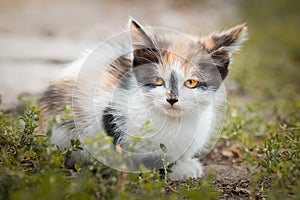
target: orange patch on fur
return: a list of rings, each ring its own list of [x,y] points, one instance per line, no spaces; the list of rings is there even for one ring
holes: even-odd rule
[[[200,39],[200,43],[203,44],[206,50],[210,51],[214,49],[216,44],[215,43],[212,37],[212,35],[208,35],[208,36],[203,37]]]
[[[100,87],[98,89],[98,86],[96,91],[95,89],[96,94],[99,93],[101,93],[101,90],[109,91],[113,91],[114,86],[116,86],[118,84],[119,80],[117,75],[112,73],[113,72],[103,72],[100,79],[99,79],[100,81],[96,84]]]
[[[175,62],[181,59],[180,58],[180,57],[174,53],[173,53],[168,50],[165,54],[163,58],[163,64],[167,67],[171,66]]]
[[[177,42],[175,42],[170,45],[166,51],[163,58],[163,64],[167,66],[165,67],[170,67],[175,64],[179,64],[180,66],[183,70],[185,75],[187,75],[188,71],[189,71],[191,59],[196,56],[197,52],[199,52],[200,46],[195,46],[194,39],[191,38],[191,41],[186,41],[176,40],[176,38],[173,40]]]
[[[243,24],[241,24],[234,27],[228,30],[229,33],[232,33],[233,31],[232,38],[235,39],[239,36],[243,29],[247,24],[245,23]]]

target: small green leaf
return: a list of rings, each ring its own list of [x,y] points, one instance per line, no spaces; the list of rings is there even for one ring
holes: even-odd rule
[[[145,128],[149,127],[151,123],[149,122],[151,121],[146,121],[144,125]]]
[[[160,143],[160,147],[163,152],[166,153],[167,153],[167,148],[164,144]]]

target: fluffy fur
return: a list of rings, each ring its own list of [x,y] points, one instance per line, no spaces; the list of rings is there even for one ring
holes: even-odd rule
[[[70,166],[75,162],[85,159],[91,154],[105,163],[115,168],[127,171],[135,171],[142,164],[151,170],[163,167],[163,157],[167,161],[173,163],[169,177],[173,179],[181,179],[202,177],[203,171],[200,162],[195,156],[208,151],[216,140],[222,124],[225,98],[225,93],[223,81],[227,77],[231,54],[236,51],[245,38],[247,29],[244,23],[221,33],[202,37],[191,36],[173,31],[151,28],[143,28],[138,22],[131,18],[128,31],[104,42],[64,72],[61,78],[55,83],[50,86],[41,99],[42,113],[42,119],[63,115],[63,106],[68,105],[72,107],[73,119],[64,119],[53,127],[51,138],[51,142],[62,148],[69,147],[71,139],[95,138],[99,132],[105,132],[108,137],[112,137],[113,141],[106,150],[109,149],[117,154],[122,149],[122,154],[128,153],[134,164],[124,167],[118,162],[113,162],[109,159],[98,156],[104,148],[96,149],[86,146],[89,153],[85,151],[75,153],[66,164]],[[198,84],[192,88],[187,87],[192,79]]]

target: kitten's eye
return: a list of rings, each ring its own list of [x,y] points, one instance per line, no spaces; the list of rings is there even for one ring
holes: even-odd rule
[[[155,86],[162,86],[164,83],[163,79],[159,77],[154,77],[153,76],[152,81]]]
[[[199,81],[193,79],[189,79],[185,81],[184,85],[187,87],[193,89],[191,88],[196,88],[198,85]]]

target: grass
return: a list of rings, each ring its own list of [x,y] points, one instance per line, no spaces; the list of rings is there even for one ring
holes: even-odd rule
[[[159,197],[166,197],[170,199],[180,199],[184,198],[201,199],[214,199],[219,193],[213,190],[210,184],[211,180],[210,176],[202,180],[196,180],[192,179],[185,182],[172,182],[160,177],[158,172],[139,174],[126,174],[107,167],[95,161],[95,162],[84,168],[76,167],[76,171],[66,169],[63,165],[63,161],[72,151],[80,149],[77,140],[72,143],[74,148],[67,149],[63,151],[59,150],[51,150],[52,146],[49,143],[47,136],[38,132],[38,117],[39,111],[33,106],[29,106],[22,117],[17,116],[13,117],[0,110],[0,179],[0,199],[121,199],[125,198],[130,199],[138,199],[142,198],[151,199]]]
[[[81,149],[79,141],[73,141],[72,148],[61,150],[51,150],[47,135],[38,131],[38,117],[39,111],[33,106],[29,106],[22,117],[11,115],[0,109],[0,199],[113,199],[138,199],[142,198],[149,199],[157,198],[170,199],[215,199],[222,195],[218,188],[213,187],[216,177],[210,173],[203,179],[198,180],[190,179],[185,182],[165,180],[156,172],[140,174],[127,174],[117,171],[95,162],[86,167],[76,166],[76,172],[63,167],[63,161],[72,151]],[[270,110],[269,103],[263,102],[247,103],[231,100],[231,104],[228,108],[228,119],[225,124],[221,140],[228,144],[239,143],[238,148],[245,156],[239,161],[248,167],[248,175],[251,180],[251,184],[254,189],[250,192],[249,197],[253,197],[273,199],[299,199],[300,179],[300,135],[298,117],[299,103],[277,106]]]
[[[298,22],[300,15],[296,8],[299,7],[299,2],[291,1],[250,1],[244,1],[240,3],[242,19],[248,21],[249,31],[249,39],[242,53],[232,67],[231,78],[237,82],[241,88],[239,89],[247,95],[248,103],[239,100],[238,110],[235,118],[229,118],[232,122],[226,131],[232,139],[236,138],[245,145],[241,148],[248,153],[247,163],[258,167],[259,171],[250,175],[253,185],[269,199],[299,199],[300,183],[300,170],[299,166],[300,154],[300,125],[299,121],[300,117],[300,83],[299,79],[300,75],[300,55],[299,51],[300,47],[297,37],[300,33],[300,26]],[[232,135],[232,130],[236,135]]]
[[[241,9],[241,21],[247,21],[249,28],[249,39],[242,51],[231,67],[230,79],[235,81],[243,95],[229,100],[227,118],[221,139],[227,145],[238,144],[236,148],[244,154],[239,160],[247,169],[252,189],[247,198],[270,199],[300,199],[300,113],[300,85],[299,81],[300,73],[300,45],[298,38],[300,31],[298,3],[294,1],[281,1],[277,0],[272,2],[264,1],[241,1],[239,5]],[[179,181],[171,181],[161,178],[157,172],[141,174],[127,174],[114,170],[95,162],[84,168],[76,167],[76,172],[64,168],[63,161],[72,151],[80,149],[80,145],[77,141],[73,142],[73,148],[53,151],[46,134],[39,131],[38,122],[38,116],[39,112],[30,101],[21,101],[21,108],[26,112],[21,116],[15,116],[0,109],[0,199],[144,199],[210,199],[225,198],[220,189],[214,186],[216,179],[215,175],[209,174],[203,179],[199,180],[190,179],[185,182]]]
[[[244,154],[239,162],[246,166],[251,183],[254,188],[254,197],[258,198],[277,199],[299,199],[300,183],[300,170],[299,166],[300,158],[300,135],[299,112],[300,104],[299,102],[282,105],[274,106],[268,100],[267,102],[241,103],[232,103],[229,113],[229,119],[224,127],[224,133],[220,139],[230,143],[238,144],[236,148]]]
[[[299,95],[300,84],[299,79],[300,73],[299,69],[300,59],[300,52],[299,54],[300,44],[297,38],[300,33],[300,25],[298,22],[300,15],[297,9],[300,5],[300,3],[292,0],[284,1],[275,0],[271,2],[267,1],[245,1],[241,2],[241,21],[247,21],[249,28],[249,39],[233,66],[233,70],[231,75],[232,79],[236,80],[245,92],[249,93],[253,97],[266,100],[275,100],[274,103],[283,103],[299,101],[300,97]]]

